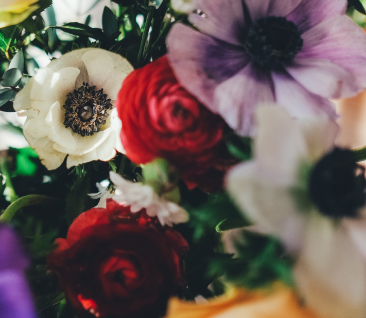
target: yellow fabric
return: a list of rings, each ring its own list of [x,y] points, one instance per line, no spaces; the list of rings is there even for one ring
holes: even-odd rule
[[[237,318],[241,317],[246,318],[320,318],[308,309],[300,306],[296,297],[289,289],[279,289],[275,292],[267,294],[263,292],[250,293],[243,290],[236,290],[232,291],[227,295],[221,297],[206,304],[198,304],[191,302],[182,302],[177,299],[171,299],[169,304],[166,318]]]
[[[39,0],[0,0],[0,28],[8,26],[17,24],[23,21],[30,15],[40,7],[35,3]]]

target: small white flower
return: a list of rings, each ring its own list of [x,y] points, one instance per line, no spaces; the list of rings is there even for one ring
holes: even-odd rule
[[[259,107],[257,114],[258,131],[255,141],[254,159],[236,166],[228,173],[226,181],[228,191],[246,216],[267,233],[278,237],[297,260],[294,270],[294,274],[298,289],[308,306],[319,312],[324,318],[366,318],[366,217],[363,205],[363,193],[356,205],[357,216],[342,215],[331,216],[334,211],[327,211],[315,199],[311,181],[316,180],[315,170],[324,159],[335,153],[334,142],[338,128],[335,123],[324,117],[309,118],[296,121],[290,117],[286,111],[279,107]],[[317,183],[315,189],[328,192],[329,188],[322,188],[322,184]],[[307,174],[301,175],[303,171],[312,171]],[[301,203],[298,198],[307,200]],[[337,184],[334,179],[331,186]],[[344,206],[351,208],[351,203]],[[342,210],[347,214],[349,210]]]
[[[123,203],[130,206],[131,212],[137,212],[144,208],[146,209],[146,213],[151,217],[157,217],[162,225],[167,225],[171,226],[178,223],[183,223],[188,221],[188,213],[178,205],[172,202],[170,202],[158,196],[150,186],[126,180],[116,173],[110,171],[110,177],[115,186],[115,195],[112,197],[116,202]]]
[[[194,0],[171,0],[171,5],[174,11],[188,14],[194,11],[195,7],[194,4]]]
[[[97,205],[94,207],[98,208],[102,208],[106,209],[107,204],[107,200],[113,197],[115,195],[107,189],[108,187],[108,185],[105,186],[101,183],[96,183],[96,187],[98,188],[98,192],[97,193],[93,193],[87,194],[93,199],[99,199],[99,201]]]
[[[126,59],[117,54],[96,48],[89,48],[72,51],[51,62],[45,69],[41,69],[25,86],[17,95],[14,101],[14,109],[18,111],[26,110],[23,114],[27,117],[24,127],[24,134],[30,146],[36,150],[43,164],[50,170],[58,168],[67,156],[67,168],[95,160],[108,161],[116,155],[116,151],[123,152],[119,137],[121,123],[113,106],[124,79],[133,69]]]

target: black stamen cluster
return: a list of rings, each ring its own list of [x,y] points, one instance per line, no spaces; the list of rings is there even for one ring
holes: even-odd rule
[[[358,211],[366,202],[366,189],[365,168],[357,164],[354,155],[351,150],[336,148],[324,156],[314,167],[310,175],[309,184],[309,194],[312,200],[324,215],[337,218],[346,217],[354,218],[358,216]]]
[[[91,86],[87,83],[83,83],[82,86],[67,95],[67,99],[63,107],[66,109],[64,124],[66,128],[70,127],[74,133],[78,133],[82,136],[91,136],[95,133],[100,131],[102,125],[104,125],[109,115],[108,110],[112,109],[113,106],[110,99],[108,99],[106,94],[103,94],[103,89],[96,91],[96,86]]]
[[[244,42],[244,47],[249,56],[258,64],[263,68],[278,69],[292,62],[297,53],[302,49],[303,41],[296,25],[292,22],[283,17],[276,17],[272,16],[259,19],[250,28]]]

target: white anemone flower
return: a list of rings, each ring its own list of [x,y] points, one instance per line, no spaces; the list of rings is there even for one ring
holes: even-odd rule
[[[50,170],[58,168],[67,156],[67,168],[96,160],[108,161],[116,155],[116,151],[123,152],[119,137],[121,123],[113,106],[124,79],[133,69],[126,59],[119,55],[97,48],[87,48],[70,52],[53,61],[44,69],[40,69],[37,73],[16,96],[13,107],[17,111],[25,111],[19,115],[27,116],[24,128],[24,134],[30,146],[35,149],[46,168]]]
[[[194,1],[192,0],[171,0],[171,5],[174,11],[183,13],[188,14],[193,12],[195,8]]]
[[[183,223],[188,221],[188,213],[178,205],[163,198],[157,195],[151,187],[137,182],[128,181],[118,174],[110,171],[110,177],[115,186],[115,193],[112,199],[117,202],[130,206],[130,209],[132,213],[138,212],[145,207],[148,216],[153,217],[157,217],[159,221],[163,226],[166,225],[171,226],[174,224]]]
[[[254,159],[240,164],[229,171],[226,180],[227,190],[243,213],[252,220],[254,225],[268,234],[278,237],[287,249],[295,258],[294,276],[299,293],[307,305],[326,318],[366,318],[366,218],[364,204],[365,199],[364,192],[365,183],[364,170],[356,164],[351,151],[333,147],[338,128],[335,123],[324,117],[320,117],[297,120],[291,118],[286,111],[279,107],[262,106],[258,108],[257,117],[258,129],[255,141]],[[352,161],[351,165],[346,167],[340,160],[343,155]],[[330,197],[336,193],[338,197]]]

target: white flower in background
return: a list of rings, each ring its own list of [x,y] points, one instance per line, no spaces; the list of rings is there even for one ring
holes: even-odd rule
[[[67,156],[67,168],[95,160],[108,161],[116,155],[116,151],[122,152],[122,147],[119,136],[121,125],[117,112],[113,105],[123,81],[128,74],[133,70],[132,66],[120,55],[96,48],[89,48],[72,51],[51,62],[45,69],[40,69],[37,73],[16,96],[14,103],[14,110],[19,111],[25,110],[23,115],[28,116],[24,126],[24,134],[30,146],[35,149],[46,168],[50,170],[58,168]]]
[[[139,183],[129,181],[125,179],[118,174],[110,171],[110,177],[115,186],[115,195],[111,198],[117,202],[127,204],[130,208],[131,212],[138,212],[145,207],[148,216],[153,217],[157,217],[159,221],[163,226],[166,225],[172,226],[174,224],[188,222],[188,213],[178,205],[163,198],[158,196],[150,186]]]
[[[194,4],[194,0],[171,0],[171,5],[174,11],[188,14],[194,11],[195,7]]]
[[[115,195],[108,190],[109,182],[108,180],[103,180],[102,182],[98,183],[96,183],[96,188],[97,186],[98,191],[97,193],[93,193],[87,194],[93,199],[99,199],[99,201],[97,205],[94,207],[98,208],[102,208],[106,209],[107,204],[107,200],[113,197]]]
[[[226,183],[227,190],[245,215],[266,233],[278,237],[287,249],[296,259],[294,274],[297,287],[306,304],[326,318],[366,318],[366,237],[365,190],[366,183],[363,168],[356,164],[351,151],[334,147],[333,143],[337,132],[337,124],[324,117],[309,118],[295,121],[281,107],[259,107],[257,114],[258,131],[255,141],[254,159],[238,165],[228,172]]]

